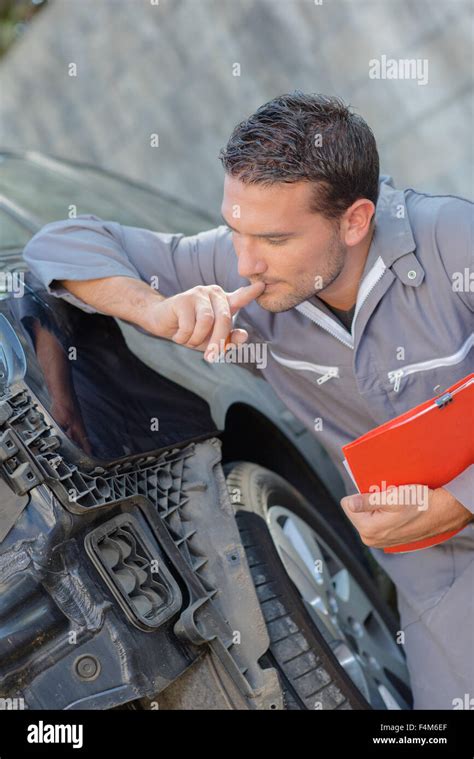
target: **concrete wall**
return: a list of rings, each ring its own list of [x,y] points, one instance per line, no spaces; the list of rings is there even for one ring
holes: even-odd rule
[[[380,146],[383,170],[393,175],[399,185],[415,186],[429,192],[449,192],[473,195],[473,4],[468,0],[323,0],[321,6],[312,0],[161,0],[157,6],[150,0],[57,0],[39,14],[0,65],[0,147],[39,150],[96,163],[142,180],[217,213],[221,197],[222,169],[216,155],[236,124],[266,100],[296,88],[340,95],[352,104],[372,125]],[[412,80],[369,79],[369,59],[382,57],[429,59],[429,83],[423,86]],[[159,133],[160,147],[150,147],[150,133]],[[68,76],[68,64],[77,64],[77,77]],[[241,76],[233,76],[233,63],[241,65]]]

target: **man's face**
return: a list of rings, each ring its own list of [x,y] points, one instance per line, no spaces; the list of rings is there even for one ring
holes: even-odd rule
[[[222,211],[223,221],[233,230],[233,243],[238,259],[238,270],[240,275],[254,282],[263,281],[267,286],[256,302],[262,307],[273,312],[286,311],[312,296],[321,292],[333,282],[343,269],[348,249],[340,239],[339,224],[309,210],[313,186],[308,182],[280,183],[267,187],[256,184],[245,184],[237,178],[225,175]]]

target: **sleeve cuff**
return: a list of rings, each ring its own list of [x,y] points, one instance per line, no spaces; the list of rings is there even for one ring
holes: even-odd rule
[[[62,299],[88,313],[97,313],[97,310],[88,304],[87,304],[79,298],[53,280],[54,281],[46,286],[48,293]]]
[[[456,477],[446,484],[442,486],[453,495],[462,505],[473,513],[474,513],[474,463],[468,467]]]

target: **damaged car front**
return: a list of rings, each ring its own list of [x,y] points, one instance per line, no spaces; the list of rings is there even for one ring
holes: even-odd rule
[[[0,634],[1,656],[0,687],[3,698],[23,699],[27,709],[107,709],[130,703],[156,708],[282,708],[282,695],[276,672],[257,663],[268,648],[268,637],[220,466],[220,445],[206,402],[145,366],[128,349],[115,321],[101,315],[87,315],[35,288],[26,278],[24,297],[1,300],[3,324],[15,324],[16,331],[4,329],[4,380],[0,402],[1,435],[0,442],[2,504],[0,562]],[[8,345],[19,339],[16,354],[25,356],[25,376],[8,375]]]

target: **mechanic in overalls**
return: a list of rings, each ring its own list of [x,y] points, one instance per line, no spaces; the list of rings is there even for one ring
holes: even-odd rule
[[[340,471],[348,494],[340,504],[373,555],[396,585],[404,642],[416,709],[474,708],[474,463],[440,489],[429,490],[427,508],[403,505],[374,506],[367,494],[358,494],[342,464],[341,447],[376,426],[433,397],[474,370],[473,203],[461,197],[395,189],[390,177],[380,176],[376,142],[368,124],[336,98],[297,92],[272,99],[235,128],[220,157],[225,170],[222,226],[191,236],[153,232],[86,215],[46,225],[28,244],[24,254],[28,264],[50,292],[89,312],[97,311],[131,322],[144,331],[204,352],[205,358],[213,359],[229,334],[233,347],[247,340],[267,342],[269,350],[264,374],[284,403],[318,437]],[[410,553],[386,554],[380,549],[457,529],[458,534],[440,545]]]

